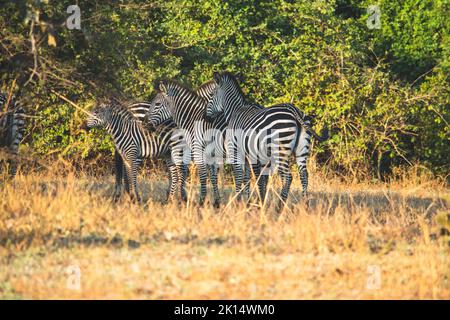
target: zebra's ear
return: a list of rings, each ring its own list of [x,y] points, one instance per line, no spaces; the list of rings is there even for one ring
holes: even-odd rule
[[[213,74],[213,78],[216,83],[219,84],[220,84],[221,78],[221,76],[219,72],[214,72]]]
[[[160,81],[158,85],[158,90],[164,93],[167,93],[167,83],[164,81]]]

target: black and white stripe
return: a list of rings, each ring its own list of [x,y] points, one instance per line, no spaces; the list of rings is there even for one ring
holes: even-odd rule
[[[188,164],[191,159],[191,154],[197,167],[200,181],[200,204],[203,204],[206,197],[206,183],[208,171],[209,171],[214,195],[214,205],[218,206],[220,202],[220,198],[217,181],[217,170],[223,159],[223,136],[226,125],[224,116],[220,116],[211,122],[205,121],[204,114],[207,103],[215,88],[214,82],[209,82],[203,85],[195,91],[193,91],[173,81],[160,81],[155,88],[158,92],[152,102],[152,106],[149,111],[148,116],[148,122],[153,125],[157,125],[168,119],[173,119],[183,136],[182,141],[177,146],[172,149],[172,158],[176,164]]]
[[[283,186],[280,195],[281,199],[279,209],[283,207],[289,193],[292,177],[289,166],[290,155],[295,154],[302,178],[303,192],[307,192],[307,177],[306,162],[310,148],[311,135],[323,140],[310,126],[310,118],[304,114],[291,104],[279,104],[264,108],[247,101],[235,77],[230,73],[214,73],[214,79],[217,85],[214,95],[207,105],[205,116],[215,118],[223,113],[228,124],[225,146],[226,144],[227,159],[233,166],[237,193],[239,198],[242,191],[242,185],[251,165],[258,179],[258,184],[261,201],[265,198],[267,179],[267,174],[276,168],[283,182]],[[265,170],[268,165],[271,170]]]
[[[23,107],[16,102],[15,97],[12,96],[8,104],[8,97],[0,92],[0,148],[6,148],[7,151],[13,155],[17,155],[19,150],[19,146],[23,138],[26,123],[25,118],[26,115]],[[11,176],[15,176],[17,169],[17,160],[8,160],[9,164],[9,173]]]
[[[170,120],[162,123],[152,131],[149,131],[144,128],[138,114],[136,118],[131,110],[137,111],[133,108],[133,104],[129,109],[117,103],[101,104],[93,110],[87,121],[87,128],[100,127],[104,127],[111,136],[114,142],[117,153],[115,154],[116,168],[116,185],[118,180],[122,180],[121,174],[124,173],[125,187],[130,196],[140,201],[140,198],[137,186],[137,172],[144,158],[164,158],[169,168],[170,193],[173,194],[179,178],[174,165],[170,158],[171,140],[172,132],[175,128],[175,124]],[[143,107],[143,105],[134,105],[135,108]]]
[[[122,182],[124,182],[126,186],[128,183],[124,174],[125,172],[124,162],[123,161],[119,151],[115,149],[114,157],[115,177],[115,186],[114,197],[116,200],[119,199],[122,193]],[[174,165],[170,162],[170,166],[167,162],[168,158],[165,163],[168,164],[169,176],[169,197],[174,195],[177,186],[179,182],[184,181],[187,174],[187,166],[182,166],[179,168]],[[147,130],[153,131],[157,128],[152,128],[146,127],[143,121],[147,113],[151,103],[144,101],[140,102],[136,102],[132,104],[125,106],[133,115]],[[185,190],[186,189],[182,188],[182,198],[185,199],[186,197]],[[174,124],[169,121],[166,123],[171,126]],[[170,155],[166,155],[167,157]]]

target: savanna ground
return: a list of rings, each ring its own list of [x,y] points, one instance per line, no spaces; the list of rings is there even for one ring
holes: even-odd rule
[[[256,206],[247,206],[229,201],[233,185],[228,181],[221,181],[223,204],[218,211],[208,204],[200,209],[194,202],[182,206],[164,203],[167,181],[163,174],[148,173],[140,179],[141,191],[147,204],[141,206],[126,200],[115,203],[111,201],[114,179],[109,175],[100,178],[84,174],[60,174],[56,168],[47,172],[19,174],[13,182],[1,182],[0,215],[0,299],[66,299],[70,298],[143,299],[368,299],[450,299],[450,255],[449,240],[440,224],[448,214],[449,191],[443,182],[410,174],[390,183],[347,183],[312,172],[309,199],[301,199],[299,178],[295,176],[289,208],[277,219],[271,209],[263,210]],[[193,199],[197,196],[198,183],[191,181],[188,186]],[[279,181],[273,184],[278,189]]]

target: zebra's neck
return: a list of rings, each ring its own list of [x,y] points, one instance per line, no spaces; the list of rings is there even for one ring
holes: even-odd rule
[[[174,99],[175,104],[174,113],[172,114],[174,121],[178,127],[183,128],[189,128],[197,121],[203,121],[205,106],[206,108],[206,100],[194,93],[189,93],[184,95],[180,95]]]
[[[122,136],[127,129],[125,123],[126,125],[126,121],[121,117],[117,115],[110,117],[105,126],[106,131],[111,135],[115,143],[116,143],[120,136]]]
[[[131,149],[129,148],[137,147],[138,157],[157,157],[161,150],[159,150],[159,143],[161,132],[150,133],[142,128],[140,121],[136,119],[125,118],[119,114],[116,114],[111,117],[110,121],[108,121],[105,127],[107,131],[112,137],[116,148],[122,153],[126,153]]]
[[[224,102],[225,103],[224,114],[227,123],[229,123],[231,118],[231,117],[236,116],[239,112],[239,110],[246,106],[248,104],[242,92],[239,88],[235,88],[234,86],[230,89],[232,93],[228,95]]]
[[[217,85],[216,84],[214,81],[210,81],[203,84],[195,90],[195,93],[206,100],[207,101],[209,101],[212,97],[216,88]]]
[[[132,133],[137,131],[133,127],[137,126],[137,122],[130,119],[126,119],[119,114],[117,114],[112,116],[110,120],[107,123],[105,127],[107,131],[112,137],[116,146],[120,149],[124,147],[125,141],[129,141],[128,142],[134,138]]]

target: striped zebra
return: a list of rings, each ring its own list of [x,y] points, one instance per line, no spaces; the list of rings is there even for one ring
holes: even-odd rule
[[[209,100],[204,117],[215,118],[223,113],[228,124],[225,142],[227,159],[232,165],[234,173],[237,197],[240,198],[242,190],[243,176],[248,176],[249,167],[252,167],[258,179],[259,192],[261,200],[265,198],[268,173],[266,167],[270,166],[271,171],[277,170],[283,182],[278,210],[282,209],[287,199],[292,181],[292,176],[289,166],[289,158],[294,153],[298,164],[304,195],[307,191],[308,177],[306,166],[306,161],[309,154],[311,135],[320,140],[325,140],[326,136],[320,137],[311,127],[311,118],[303,113],[291,104],[279,104],[265,108],[247,101],[235,77],[229,72],[214,73],[214,80],[217,85],[213,97]]]
[[[188,166],[183,164],[169,167],[170,191],[169,196],[173,196],[175,194],[177,186],[179,186],[178,193],[180,193],[183,200],[186,200],[185,184],[187,175]],[[116,148],[114,157],[115,161],[115,173],[116,178],[115,191],[115,198],[117,199],[121,195],[123,175],[124,170],[122,158]],[[150,102],[143,101],[141,102],[137,102],[127,106],[127,109],[142,123],[148,112],[151,105]],[[195,92],[200,96],[206,99],[210,98],[215,87],[215,83],[211,81],[206,83],[205,83],[195,89]],[[173,131],[172,138],[171,148],[178,148],[178,150],[183,150],[183,145],[182,138],[177,135],[177,132]],[[169,122],[169,118],[163,122]],[[174,145],[179,145],[175,147]]]
[[[123,180],[125,180],[124,172],[125,172],[124,162],[123,161],[119,151],[115,148],[114,156],[115,178],[115,186],[114,197],[116,200],[121,197],[122,191],[122,182],[124,181],[126,186],[127,182]],[[138,102],[127,106],[127,108],[133,115],[137,119],[142,123],[142,119],[145,115],[148,109],[148,104],[144,102]]]
[[[124,163],[120,152],[115,148],[114,158],[115,176],[115,184],[114,199],[117,200],[119,199],[122,193],[122,181],[124,181],[126,187],[128,183],[126,180]],[[183,166],[180,168],[175,167],[171,162],[169,165],[166,160],[166,164],[168,164],[169,175],[169,192],[168,197],[173,196],[175,192],[179,177],[187,175],[187,166]],[[136,102],[132,104],[125,106],[141,124],[142,124],[150,106],[149,102],[141,101],[143,102]],[[185,199],[186,195],[183,187],[182,192],[182,198]],[[167,120],[167,125],[174,126],[174,124]],[[155,130],[155,128],[145,128],[151,130]]]
[[[130,109],[116,102],[112,102],[107,104],[101,104],[93,110],[87,120],[86,125],[88,129],[96,127],[104,127],[111,136],[114,142],[117,153],[115,154],[116,168],[116,183],[122,180],[121,174],[124,173],[125,187],[131,198],[141,201],[137,186],[137,171],[144,158],[164,158],[169,168],[169,174],[170,194],[174,193],[179,177],[170,156],[171,140],[172,133],[175,128],[175,124],[170,120],[162,123],[151,132],[144,128],[139,117],[135,117]],[[134,107],[138,108],[144,105]]]
[[[15,156],[18,156],[19,145],[22,140],[25,130],[25,113],[23,107],[18,104],[13,96],[7,105],[8,97],[0,92],[0,109],[2,113],[0,115],[0,148],[5,148],[10,153]],[[15,158],[14,160],[8,160],[9,164],[9,173],[13,178],[16,174],[17,168],[17,162]]]
[[[152,101],[147,120],[151,125],[157,125],[168,119],[173,119],[177,126],[184,135],[183,141],[179,143],[178,147],[172,149],[172,157],[175,163],[179,164],[181,163],[188,164],[192,157],[197,167],[200,181],[200,198],[199,202],[202,206],[206,197],[207,190],[206,186],[207,176],[209,170],[211,183],[213,187],[214,201],[213,206],[218,207],[220,203],[220,198],[217,180],[217,170],[223,158],[223,136],[226,126],[225,119],[223,116],[219,116],[212,122],[205,121],[204,114],[207,103],[212,94],[215,89],[215,84],[211,81],[204,84],[195,91],[189,89],[173,81],[163,80],[156,85],[155,89],[158,93]],[[188,150],[180,148],[185,146]]]

